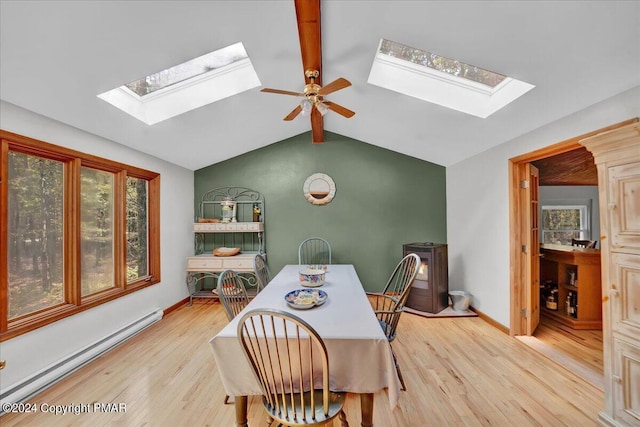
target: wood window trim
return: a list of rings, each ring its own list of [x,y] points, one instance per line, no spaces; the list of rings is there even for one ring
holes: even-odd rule
[[[64,230],[63,251],[65,259],[63,274],[65,286],[63,303],[8,320],[8,257],[0,258],[0,313],[0,342],[7,340],[153,285],[160,282],[160,175],[154,172],[77,151],[6,131],[0,129],[0,253],[8,253],[8,153],[13,151],[63,162],[65,175],[64,184],[64,220]],[[115,286],[85,297],[81,297],[80,246],[80,167],[88,167],[114,173],[115,180],[114,201],[114,241],[116,266],[114,272]],[[147,211],[148,225],[148,275],[126,283],[126,227],[124,199],[124,186],[128,176],[148,181]]]

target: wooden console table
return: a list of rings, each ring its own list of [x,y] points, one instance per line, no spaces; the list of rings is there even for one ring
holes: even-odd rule
[[[551,310],[541,307],[541,314],[554,319],[575,329],[602,329],[602,304],[600,251],[596,249],[589,249],[562,245],[544,244],[541,248],[541,283],[551,281],[558,284],[558,311]],[[564,312],[565,302],[569,292],[577,293],[577,318],[571,317]],[[572,273],[575,281],[575,286],[570,283]]]

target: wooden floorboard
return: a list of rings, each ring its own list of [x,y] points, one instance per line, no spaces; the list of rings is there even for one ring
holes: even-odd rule
[[[480,318],[428,318],[405,313],[400,321],[398,337],[393,345],[400,362],[408,390],[401,393],[399,405],[391,411],[385,392],[378,392],[375,397],[374,424],[379,427],[474,426],[596,426],[597,415],[605,403],[602,391],[521,342],[503,333]],[[234,406],[222,404],[225,394],[208,342],[227,322],[222,307],[212,299],[177,309],[156,324],[29,400],[40,405],[91,405],[95,403],[126,403],[126,412],[95,412],[59,415],[47,413],[7,414],[0,418],[2,427],[25,426],[204,426],[222,427],[234,425]],[[359,396],[348,395],[346,406],[348,421],[352,427],[360,426]],[[252,397],[249,402],[249,425],[264,426],[260,398]]]
[[[561,366],[578,375],[600,389],[604,389],[603,340],[602,330],[576,330],[542,315],[541,320],[532,337],[520,336],[519,340],[543,354]]]

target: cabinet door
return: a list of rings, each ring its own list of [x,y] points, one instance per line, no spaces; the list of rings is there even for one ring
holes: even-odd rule
[[[636,425],[640,425],[640,348],[615,338],[614,343],[613,406],[613,411],[615,420],[629,426]]]
[[[611,234],[611,245],[614,250],[629,248],[640,249],[640,162],[613,166],[608,169],[609,178],[610,198],[609,203]]]
[[[610,293],[612,326],[614,331],[622,333],[640,341],[640,255],[631,254],[613,253],[611,266],[612,272],[612,283]]]

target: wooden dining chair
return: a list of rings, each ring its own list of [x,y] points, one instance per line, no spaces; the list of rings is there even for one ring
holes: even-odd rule
[[[234,270],[225,270],[219,275],[217,285],[217,294],[225,309],[225,311],[229,321],[233,319],[243,309],[248,305],[249,301],[248,295],[246,289],[242,280]],[[224,403],[229,404],[229,396],[225,395]]]
[[[382,292],[372,293],[367,293],[379,323],[390,343],[396,338],[397,326],[412,285],[417,275],[420,264],[420,259],[417,255],[412,253],[404,257],[396,266],[388,280]],[[402,390],[406,391],[406,387],[395,352],[391,347],[397,372],[402,386]]]
[[[306,238],[299,246],[298,253],[299,264],[301,265],[305,264],[310,265],[326,265],[331,264],[331,247],[328,241],[322,238],[316,237]]]
[[[271,281],[271,277],[266,261],[264,254],[257,253],[254,257],[253,263],[256,276],[257,280],[258,292],[259,292]]]
[[[218,276],[217,289],[217,293],[224,307],[229,320],[233,319],[241,310],[249,304],[249,298],[246,289],[242,280],[234,270],[225,270]]]
[[[337,393],[329,390],[329,360],[327,350],[322,339],[310,325],[295,315],[275,309],[256,309],[245,313],[238,323],[238,337],[242,348],[262,388],[263,405],[266,412],[268,425],[274,422],[284,426],[317,426],[329,423],[338,415],[343,427],[349,426],[343,409],[347,393]]]
[[[595,248],[597,244],[597,241],[588,240],[572,239],[572,246],[576,247],[587,248]]]

